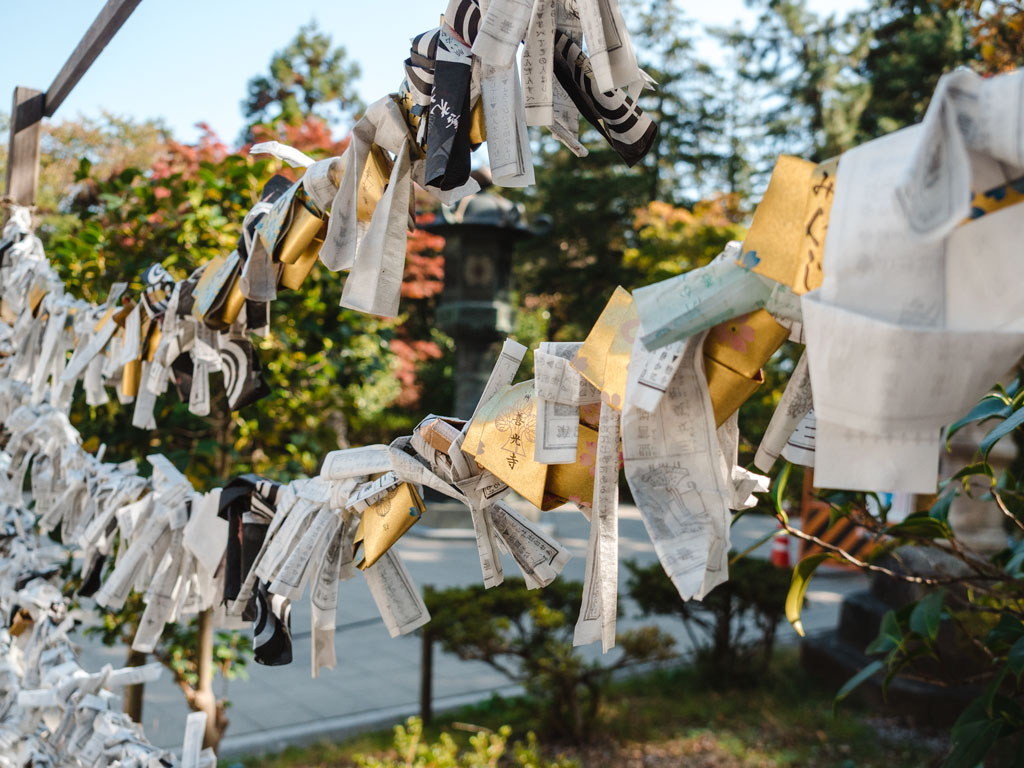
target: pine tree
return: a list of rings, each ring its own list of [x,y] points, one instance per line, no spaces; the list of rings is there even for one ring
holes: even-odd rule
[[[331,124],[351,116],[363,107],[355,89],[355,82],[361,74],[359,64],[347,60],[347,52],[343,46],[332,47],[332,37],[320,29],[314,19],[300,28],[294,39],[283,49],[275,53],[271,59],[268,73],[254,77],[248,81],[248,97],[242,104],[243,113],[249,122],[246,139],[254,125],[283,122],[294,127],[314,115]]]

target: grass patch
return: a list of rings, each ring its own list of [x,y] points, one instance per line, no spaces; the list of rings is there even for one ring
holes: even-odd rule
[[[719,689],[695,668],[664,669],[613,684],[601,712],[600,741],[585,748],[541,741],[548,756],[568,755],[587,768],[685,766],[700,768],[742,768],[766,766],[813,768],[915,768],[932,763],[945,746],[941,737],[911,730],[850,703],[842,705],[838,719],[832,719],[832,687],[813,680],[800,666],[795,648],[777,652],[772,668],[752,687]],[[523,739],[529,730],[542,735],[548,730],[538,713],[540,708],[527,699],[497,698],[439,716],[423,733],[432,742],[445,730],[464,745],[469,737],[465,724],[495,730],[506,723],[513,728],[513,739]],[[379,754],[391,752],[392,734],[389,729],[338,742],[288,749],[277,755],[246,758],[240,761],[246,768],[330,768],[354,765],[355,754]]]

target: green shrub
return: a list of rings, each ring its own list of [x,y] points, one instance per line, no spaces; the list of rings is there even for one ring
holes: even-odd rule
[[[437,742],[431,743],[423,739],[423,724],[419,718],[410,717],[404,726],[400,724],[394,727],[394,749],[398,756],[382,758],[365,755],[355,755],[355,763],[362,768],[494,768],[499,765],[520,768],[571,768],[578,765],[575,761],[559,759],[548,761],[539,754],[536,738],[533,733],[529,733],[525,744],[518,741],[513,744],[510,756],[508,742],[511,732],[510,726],[502,726],[497,732],[481,730],[469,737],[469,749],[460,754],[458,744],[450,734],[442,733]]]
[[[432,617],[427,629],[444,650],[465,659],[483,661],[525,687],[543,709],[549,735],[583,744],[592,737],[603,695],[614,671],[631,665],[670,658],[675,639],[654,627],[643,627],[617,635],[617,654],[608,654],[609,664],[584,659],[572,645],[575,620],[582,598],[582,583],[559,579],[541,590],[527,590],[523,579],[507,579],[502,586],[490,590],[478,585],[437,590],[426,586],[424,596]]]
[[[644,567],[631,560],[624,563],[630,572],[627,587],[630,597],[637,603],[643,615],[668,615],[681,617],[695,650],[697,666],[718,684],[744,684],[755,681],[771,661],[777,627],[784,615],[786,594],[790,583],[790,570],[777,568],[764,560],[744,557],[731,565],[728,581],[718,586],[701,601],[683,601],[658,561]]]

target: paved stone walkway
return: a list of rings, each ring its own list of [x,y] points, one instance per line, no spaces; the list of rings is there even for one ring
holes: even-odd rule
[[[249,680],[215,681],[218,693],[230,699],[230,726],[221,747],[221,756],[276,751],[291,743],[307,743],[372,727],[391,725],[418,711],[419,691],[420,640],[418,635],[390,639],[362,578],[340,583],[336,644],[338,668],[324,671],[318,679],[311,679],[309,598],[305,596],[293,606],[294,663],[283,667],[248,666]],[[414,579],[421,586],[430,584],[440,588],[480,582],[480,570],[474,541],[461,538],[423,536],[427,526],[420,524],[397,545]],[[480,662],[465,662],[436,650],[434,664],[434,711],[516,691],[506,678]],[[187,710],[182,694],[166,674],[159,682],[146,686],[144,720],[147,736],[157,745],[179,749]],[[843,594],[863,588],[866,581],[859,574],[823,572],[813,581],[803,621],[808,633],[833,627]],[[554,526],[556,536],[573,554],[561,577],[582,580],[589,524],[577,511],[546,512],[543,521]],[[620,507],[620,561],[632,558],[644,564],[656,557],[636,507]],[[680,622],[669,618],[655,620],[639,617],[635,605],[623,598],[619,629],[655,623],[676,637],[679,650],[685,652],[690,645]],[[776,525],[774,520],[749,514],[738,521],[732,532],[733,548],[740,551]],[[82,659],[87,669],[123,665],[126,649],[105,647],[84,637]],[[779,642],[795,642],[796,634],[785,621],[779,632]],[[507,555],[503,563],[506,575],[519,574],[514,562]],[[624,584],[628,573],[620,566],[620,586]],[[770,542],[756,552],[767,558]],[[599,647],[590,646],[585,653],[599,655]]]

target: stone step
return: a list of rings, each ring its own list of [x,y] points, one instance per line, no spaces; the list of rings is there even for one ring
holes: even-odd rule
[[[882,619],[891,607],[867,589],[848,595],[843,599],[837,631],[843,642],[861,653],[877,636]]]
[[[853,695],[859,700],[886,713],[905,717],[916,727],[943,728],[950,727],[969,702],[978,697],[983,691],[982,686],[941,686],[899,677],[892,681],[884,697],[882,693],[884,670],[863,683]],[[843,641],[835,630],[804,639],[801,645],[801,664],[837,690],[849,679],[873,660],[852,645]]]

